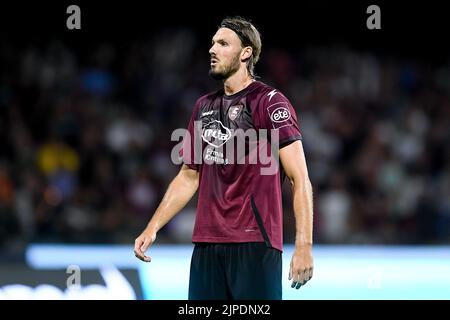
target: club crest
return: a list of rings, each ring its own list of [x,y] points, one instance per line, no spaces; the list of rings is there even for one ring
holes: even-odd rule
[[[228,116],[230,119],[231,120],[235,120],[241,111],[242,111],[243,105],[234,105],[236,106],[231,106],[228,111]]]

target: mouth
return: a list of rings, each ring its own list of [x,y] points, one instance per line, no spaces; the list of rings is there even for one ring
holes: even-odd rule
[[[218,60],[215,58],[211,58],[210,62],[211,66],[217,64]]]

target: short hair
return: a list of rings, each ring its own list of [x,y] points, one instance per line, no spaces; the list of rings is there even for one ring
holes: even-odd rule
[[[258,61],[260,56],[262,44],[260,34],[256,27],[252,24],[250,20],[244,18],[239,16],[233,17],[227,17],[223,19],[219,27],[219,28],[228,28],[234,31],[240,39],[243,46],[245,47],[250,46],[252,49],[252,55],[247,61],[247,68],[252,78],[255,78],[254,70],[254,66]]]

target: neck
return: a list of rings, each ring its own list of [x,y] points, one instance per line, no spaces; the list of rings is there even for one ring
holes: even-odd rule
[[[241,68],[235,73],[224,81],[224,90],[226,95],[231,95],[236,93],[242,90],[252,83],[255,79],[251,78],[248,72],[245,68]]]

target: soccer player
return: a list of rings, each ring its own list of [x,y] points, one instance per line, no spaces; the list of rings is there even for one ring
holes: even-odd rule
[[[282,299],[282,217],[282,183],[286,175],[291,185],[296,225],[295,248],[290,265],[289,278],[292,282],[291,286],[297,289],[311,279],[313,272],[312,239],[313,220],[312,189],[307,170],[296,113],[288,99],[278,90],[255,79],[254,66],[258,61],[261,50],[261,40],[259,32],[248,20],[240,17],[224,18],[212,39],[210,69],[211,78],[223,80],[223,88],[200,98],[196,102],[188,128],[189,136],[184,138],[181,153],[183,164],[180,171],[170,184],[159,206],[144,231],[135,241],[134,251],[137,258],[147,262],[151,259],[144,254],[156,238],[157,232],[183,208],[198,190],[199,194],[195,224],[192,241],[195,245],[191,261],[189,288],[189,299]],[[257,161],[251,161],[263,145],[269,146],[271,158],[280,159],[281,165],[271,169],[262,160],[262,155],[258,153]],[[245,139],[243,156],[236,155],[239,143],[230,144],[243,135]],[[250,130],[266,130],[270,134],[257,136],[256,141],[246,134]]]

